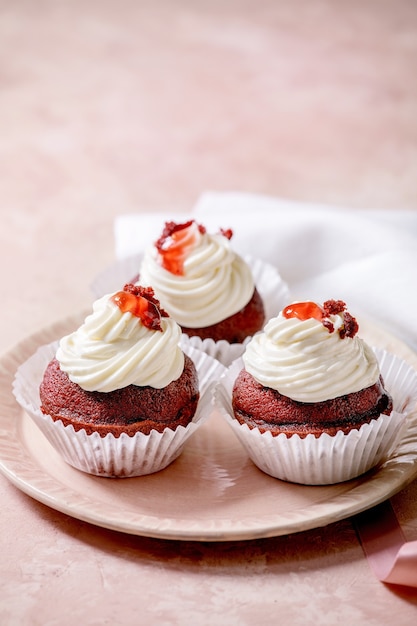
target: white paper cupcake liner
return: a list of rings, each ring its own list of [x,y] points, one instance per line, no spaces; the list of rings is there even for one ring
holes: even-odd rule
[[[270,432],[261,433],[258,429],[251,429],[246,425],[242,425],[234,418],[231,401],[234,382],[243,365],[242,358],[235,361],[225,373],[213,391],[214,403],[221,414],[227,421],[257,467],[266,473],[281,480],[308,485],[323,485],[343,482],[357,477],[382,463],[391,455],[407,428],[407,415],[417,403],[417,375],[414,369],[401,359],[381,349],[375,349],[386,388],[393,397],[393,411],[390,416],[382,415],[377,419],[345,434],[341,431],[334,436],[324,433],[318,438],[311,434],[304,438],[294,435],[288,438],[284,433],[274,437]]]
[[[224,367],[217,361],[200,351],[189,346],[182,346],[183,350],[195,363],[199,377],[200,399],[193,421],[185,427],[179,426],[174,430],[167,428],[161,433],[153,431],[148,435],[137,433],[132,437],[126,434],[116,437],[110,433],[103,437],[96,433],[88,435],[84,429],[76,431],[72,425],[66,426],[40,411],[39,386],[48,363],[55,356],[57,341],[42,347],[18,368],[13,385],[13,392],[17,401],[38,426],[51,444],[68,464],[82,471],[99,476],[108,477],[135,477],[153,473],[164,469],[180,455],[187,441],[209,416],[213,410],[211,388],[214,380],[218,380],[224,372]]]

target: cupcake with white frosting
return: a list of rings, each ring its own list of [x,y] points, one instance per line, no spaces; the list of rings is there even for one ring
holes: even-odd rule
[[[218,366],[213,360],[188,346],[183,349],[180,344],[182,334],[178,325],[161,307],[151,288],[128,284],[122,290],[102,297],[94,303],[92,312],[80,327],[54,344],[44,347],[19,369],[14,384],[15,395],[65,460],[78,469],[101,476],[135,476],[155,472],[167,466],[180,454],[187,439],[210,412],[206,395],[212,370]],[[36,379],[39,393],[34,393]]]
[[[139,271],[139,280],[142,285],[151,285],[162,305],[181,327],[182,331],[200,347],[202,342],[227,342],[226,352],[231,344],[241,344],[262,329],[269,317],[278,313],[287,295],[287,288],[275,268],[258,259],[243,258],[234,251],[231,245],[232,230],[221,230],[215,234],[209,234],[204,226],[192,220],[184,223],[167,222],[159,239],[145,251]],[[242,352],[239,346],[232,354],[236,356]]]
[[[278,316],[270,320],[263,331],[250,341],[241,360],[234,364],[215,391],[216,402],[258,467],[273,476],[285,480],[307,484],[328,484],[347,480],[360,475],[380,463],[392,449],[405,423],[403,412],[403,398],[397,395],[398,380],[393,381],[396,369],[392,364],[394,357],[376,354],[358,335],[358,325],[342,301],[329,300],[322,305],[311,302],[292,303],[283,309]],[[415,377],[413,371],[409,375],[410,384],[415,386]]]

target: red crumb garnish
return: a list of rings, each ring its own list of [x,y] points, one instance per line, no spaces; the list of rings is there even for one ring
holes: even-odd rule
[[[168,313],[161,307],[159,302],[154,296],[154,290],[150,287],[143,287],[129,283],[124,286],[123,291],[120,291],[111,296],[110,300],[120,308],[123,313],[129,312],[133,315],[139,318],[144,326],[152,330],[156,330],[163,331],[160,322],[162,317],[168,317]]]
[[[329,300],[324,302],[323,307],[326,316],[333,314],[335,315],[342,312],[346,310],[346,305],[343,301],[339,300]]]
[[[328,331],[330,333],[334,332],[334,326],[332,322],[329,318],[330,315],[336,315],[342,312],[344,322],[342,326],[338,331],[340,338],[343,339],[347,337],[353,338],[358,331],[359,327],[356,320],[346,309],[346,304],[340,300],[326,300],[322,307],[311,301],[290,304],[283,309],[283,316],[288,319],[291,318],[296,318],[302,321],[313,318],[321,322]]]
[[[354,337],[358,331],[359,326],[355,318],[351,316],[349,312],[345,311],[344,314],[344,324],[339,330],[339,334],[342,339],[345,337]]]
[[[220,228],[220,234],[227,238],[229,240],[231,240],[233,233],[232,229],[226,229]]]

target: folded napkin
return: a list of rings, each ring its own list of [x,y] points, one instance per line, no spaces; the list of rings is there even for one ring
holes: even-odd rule
[[[252,194],[207,192],[202,195],[191,212],[175,215],[176,222],[194,217],[212,231],[217,231],[220,227],[233,229],[233,245],[237,252],[258,256],[275,265],[289,286],[293,299],[324,301],[328,299],[342,299],[357,316],[366,315],[417,350],[417,211],[388,211],[348,209],[315,204],[302,203]],[[174,219],[172,214],[143,213],[119,216],[115,223],[116,257],[121,259],[140,252],[159,236],[164,221]]]
[[[147,213],[119,216],[115,223],[116,257],[120,260],[142,252],[147,245],[157,239],[166,220],[184,221],[193,217],[211,232],[216,232],[221,228],[233,228],[233,248],[238,252],[261,258],[275,265],[288,285],[293,299],[323,301],[330,299],[343,299],[355,316],[366,315],[417,350],[417,211],[395,211],[361,210],[302,203],[252,194],[207,192],[203,194],[192,211],[180,215]],[[406,543],[393,511],[388,503],[368,514],[356,516],[354,521],[366,556],[375,575],[383,582],[412,586],[417,586],[417,541]]]

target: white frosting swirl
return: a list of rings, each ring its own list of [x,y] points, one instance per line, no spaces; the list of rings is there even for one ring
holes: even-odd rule
[[[196,223],[191,224],[195,245],[188,253],[184,261],[184,275],[176,275],[161,266],[158,251],[155,246],[150,247],[145,253],[140,270],[140,285],[152,286],[156,296],[167,311],[180,325],[191,328],[205,327],[216,323],[238,312],[248,303],[254,292],[254,280],[250,269],[246,262],[232,250],[229,240],[221,234],[213,235],[200,232]]]
[[[374,384],[378,380],[380,373],[376,358],[371,348],[358,336],[341,338],[337,331],[343,324],[343,313],[329,316],[330,321],[334,324],[334,332],[330,333],[321,322],[312,318],[304,321],[294,318],[285,318],[281,312],[277,317],[270,320],[262,333],[254,336],[247,346],[246,351],[243,357],[245,368],[261,384],[272,388],[294,400],[307,403],[323,401],[358,391]]]
[[[124,312],[110,300],[112,294],[103,297],[93,303],[93,313],[87,317],[79,329],[61,339],[56,355],[62,371],[67,373],[71,381],[88,391],[110,392],[133,384],[139,386],[151,386],[158,389],[166,386],[181,375],[184,367],[184,355],[179,345],[182,330],[173,319],[168,317],[161,318],[162,331],[149,329],[143,325],[138,317],[128,312]]]

